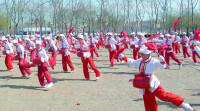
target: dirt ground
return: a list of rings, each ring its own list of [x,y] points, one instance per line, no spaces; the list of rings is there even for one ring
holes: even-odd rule
[[[15,71],[11,72],[6,71],[6,68],[4,62],[5,56],[1,54],[0,63],[0,111],[144,111],[144,108],[142,96],[137,89],[132,86],[132,82],[129,82],[129,79],[132,79],[136,73],[137,75],[138,69],[130,67],[126,64],[122,64],[115,62],[115,67],[107,67],[110,65],[108,57],[108,51],[102,48],[98,51],[101,57],[97,59],[95,55],[94,59],[95,63],[101,73],[100,81],[95,81],[95,73],[90,69],[90,75],[92,80],[88,81],[83,81],[84,76],[83,75],[82,66],[80,58],[73,54],[71,54],[71,59],[76,69],[75,73],[59,73],[62,71],[61,56],[59,54],[57,60],[58,64],[55,68],[55,70],[49,69],[51,73],[53,80],[54,86],[49,89],[43,88],[39,88],[40,85],[37,76],[37,68],[35,67],[30,69],[33,71],[33,76],[29,79],[21,79],[21,74],[16,61],[13,62],[14,67]],[[160,81],[163,88],[167,91],[172,92],[181,96],[184,97],[186,102],[190,103],[193,108],[197,111],[200,111],[200,72],[196,69],[200,66],[193,66],[193,61],[188,59],[189,60],[183,60],[182,54],[177,56],[183,63],[183,68],[179,70],[177,64],[171,59],[171,69],[165,69],[155,72],[155,74]],[[158,100],[158,111],[185,111],[181,108],[178,108],[172,104],[168,103]],[[129,57],[133,57],[130,50],[125,50],[124,54]],[[157,56],[154,53],[153,56]],[[81,105],[77,105],[78,102]]]

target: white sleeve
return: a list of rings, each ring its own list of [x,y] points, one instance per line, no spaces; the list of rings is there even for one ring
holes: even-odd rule
[[[127,58],[127,62],[129,65],[134,67],[139,68],[140,63],[142,59],[138,59],[136,60],[129,58]]]
[[[55,42],[51,42],[52,46],[55,52],[56,50],[57,52],[57,46],[56,48]]]
[[[48,63],[48,57],[45,50],[43,50],[43,53],[45,61]]]

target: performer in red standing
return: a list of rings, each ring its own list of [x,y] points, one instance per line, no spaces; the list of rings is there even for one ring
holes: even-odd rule
[[[178,32],[175,32],[174,42],[173,40],[174,44],[174,46],[175,52],[176,54],[180,54],[181,53],[180,46],[180,42],[179,44],[180,38],[178,35]]]
[[[117,52],[116,47],[117,41],[113,38],[112,37],[112,33],[111,33],[106,34],[108,35],[108,39],[106,41],[105,46],[109,51],[109,52],[110,66],[113,67],[114,65],[114,60],[116,56]]]
[[[200,46],[199,38],[198,35],[195,34],[193,38],[190,43],[191,44],[190,47],[192,51],[192,57],[194,64],[195,65],[199,65],[197,62],[196,55],[199,59],[200,57],[200,56],[194,49],[195,46]]]
[[[26,40],[27,48],[26,46],[27,50],[31,51],[30,52],[30,61],[33,61],[34,57],[35,49],[35,43],[28,38],[24,39]]]
[[[98,40],[95,39],[92,34],[90,34],[88,44],[90,48],[90,52],[93,59],[93,53],[95,53],[97,57],[99,57],[99,53],[98,55],[96,44],[98,44]]]
[[[23,76],[22,77],[22,78],[29,79],[31,77],[32,71],[28,68],[23,66],[23,64],[27,63],[26,57],[27,58],[26,52],[24,48],[21,44],[19,44],[17,40],[13,40],[13,45],[16,46],[16,50],[17,54],[15,57],[15,58],[19,59],[19,63],[17,64],[19,64],[19,68]]]
[[[143,44],[139,51],[141,58],[137,60],[135,60],[128,58],[122,54],[118,55],[120,59],[125,61],[126,62],[131,66],[138,68],[139,68],[139,74],[135,75],[135,77],[133,81],[133,83],[135,86],[135,87],[139,88],[140,93],[144,94],[143,95],[144,104],[146,111],[158,111],[156,97],[163,101],[168,102],[170,102],[178,107],[180,106],[184,108],[187,111],[193,111],[193,109],[189,104],[184,102],[184,98],[183,98],[178,95],[168,92],[165,91],[162,87],[159,81],[155,75],[154,74],[155,71],[159,69],[163,69],[165,66],[165,61],[163,56],[159,56],[159,60],[152,58],[151,54],[150,56],[151,51],[144,45]],[[151,80],[149,79],[153,80],[150,82],[151,86],[148,84],[148,86],[144,84],[148,81],[146,81],[140,82],[140,87],[135,85],[137,83],[134,83],[137,78],[143,78],[143,81],[145,79],[144,78],[150,78],[147,80]],[[141,86],[142,84],[142,88]]]
[[[8,71],[13,71],[14,70],[12,62],[12,58],[14,54],[13,48],[13,44],[8,42],[8,40],[6,38],[2,38],[3,44],[4,42],[4,47],[3,54],[5,54],[6,55],[5,60],[5,64],[7,68]]]
[[[42,44],[40,40],[36,40],[36,48],[34,56],[34,60],[35,59],[39,57],[44,58],[44,62],[36,65],[38,65],[38,77],[40,84],[42,88],[49,88],[53,86],[53,82],[52,84],[53,81],[51,75],[48,70],[48,68],[47,68],[49,63],[48,62],[48,57],[45,50],[43,49],[42,48]],[[45,77],[48,83],[46,86]]]
[[[57,55],[56,51],[57,53],[57,48],[54,41],[49,37],[47,37],[46,40],[47,42],[45,50],[49,52],[52,52],[53,62],[55,66],[57,63],[56,61]]]
[[[181,44],[182,44],[183,54],[185,60],[187,56],[191,59],[191,56],[188,51],[188,48],[189,44],[188,46],[189,40],[190,39],[186,36],[186,32],[183,32],[183,36],[180,40]]]
[[[99,71],[96,67],[90,53],[90,50],[88,45],[84,40],[84,39],[83,35],[78,35],[78,37],[77,37],[79,42],[78,45],[74,46],[80,51],[76,54],[80,57],[81,57],[81,58],[83,65],[83,71],[85,78],[84,80],[90,80],[90,77],[88,67],[88,63],[89,63],[91,67],[94,71],[96,75],[96,80],[98,80],[100,76],[100,72]]]
[[[130,48],[134,49],[133,50],[133,59],[136,60],[137,60],[138,55],[138,51],[137,53],[135,45],[138,41],[138,39],[136,35],[135,36],[135,32],[132,32],[131,35],[132,39],[131,37]]]
[[[167,47],[165,53],[165,60],[168,66],[167,68],[170,68],[170,60],[169,62],[170,58],[170,57],[175,61],[178,63],[179,67],[180,70],[182,67],[182,63],[175,55],[172,48],[172,42],[175,40],[171,39],[170,40],[170,35],[168,34],[164,35],[166,36],[166,39],[164,40],[159,40],[156,42],[160,42],[164,44],[167,44]]]
[[[66,73],[70,73],[75,71],[75,69],[71,61],[70,54],[70,50],[69,52],[70,46],[67,40],[64,35],[65,34],[61,34],[60,36],[61,38],[61,42],[59,47],[59,51],[65,52],[63,53],[62,54],[62,59],[63,71],[61,72]],[[71,69],[71,71],[68,71],[67,64],[68,64]]]

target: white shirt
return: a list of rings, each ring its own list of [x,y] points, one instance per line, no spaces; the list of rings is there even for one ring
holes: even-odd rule
[[[91,42],[91,39],[89,39],[88,44],[89,46],[94,45],[92,46],[96,47],[96,44],[94,44],[99,42],[95,39],[93,37]]]
[[[70,55],[69,48],[70,50],[70,46],[67,40],[66,38],[64,41],[61,41],[59,48],[60,51],[63,47],[65,50],[65,56]]]
[[[20,58],[25,59],[26,59],[25,55],[26,57],[26,53],[24,47],[21,45],[20,45],[16,47],[18,48],[16,49],[18,54],[19,54]]]
[[[117,42],[114,38],[112,38],[109,40],[108,38],[105,45],[111,45],[111,51],[115,50],[116,48],[116,46],[114,46],[118,43]]]
[[[80,41],[75,47],[77,49],[81,49],[79,50],[83,51],[83,55],[85,59],[91,56],[90,50],[89,52],[88,49],[89,51],[88,43],[87,45],[86,41],[83,40],[81,44],[80,45]]]
[[[39,57],[43,57],[45,59],[45,63],[46,61],[49,65],[48,61],[48,57],[45,50],[41,48],[39,49],[39,53],[37,49],[35,51],[34,58]]]
[[[199,46],[200,44],[200,42],[194,39],[193,40],[192,39],[190,43],[191,45],[196,44],[194,45]],[[194,51],[194,49],[191,50]]]
[[[139,39],[138,41],[135,42],[135,47],[140,47],[145,43],[146,43],[148,42],[144,39],[140,39],[142,40]]]
[[[154,85],[151,89],[150,87],[151,92],[154,92],[160,84],[159,80],[157,78],[154,74],[155,71],[161,69],[162,69],[166,66],[162,64],[161,64],[159,60],[152,58],[151,61],[150,59],[151,57],[150,55],[149,59],[146,60],[146,61],[150,60],[150,63],[149,61],[146,65],[145,71],[145,75],[148,75],[153,74],[152,77],[154,81]],[[127,63],[131,66],[138,68],[139,68],[140,64],[142,60],[142,58],[135,60],[134,60],[130,58],[128,58],[127,61]]]
[[[52,40],[51,39],[50,44],[48,41],[45,49],[45,50],[49,50],[47,49],[51,48],[55,51],[57,51],[57,48],[54,41]]]
[[[13,44],[8,42],[7,42],[4,47],[4,50],[7,50],[7,54],[10,55],[12,53],[14,53],[13,48]]]
[[[32,50],[36,48],[35,43],[32,41],[28,41],[28,49]]]

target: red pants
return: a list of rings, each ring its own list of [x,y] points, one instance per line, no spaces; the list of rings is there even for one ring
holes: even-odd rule
[[[20,59],[19,62],[19,68],[23,76],[27,75],[26,74],[30,75],[32,72],[29,68],[25,67],[23,67],[23,64],[27,63],[27,61],[23,59]]]
[[[133,59],[136,60],[137,60],[138,54],[138,53],[134,47],[133,52]]]
[[[5,60],[5,64],[7,68],[7,70],[9,70],[14,69],[12,64],[12,60],[11,55],[6,54]]]
[[[86,79],[90,79],[90,77],[88,69],[88,63],[89,63],[91,67],[94,71],[96,75],[96,77],[100,77],[100,73],[98,69],[97,69],[91,56],[90,57],[85,59],[83,58],[81,58],[83,65],[83,69],[84,75]]]
[[[164,50],[158,50],[158,53],[164,57]]]
[[[30,61],[33,61],[35,52],[35,50],[31,50],[30,53]]]
[[[168,92],[167,92],[163,89],[161,85],[159,85],[157,89],[152,93],[148,90],[150,89],[145,89],[145,92],[143,96],[144,102],[145,107],[146,111],[155,111],[159,110],[157,109],[157,105],[156,98],[155,97],[159,98],[161,100],[166,102],[170,102],[178,107],[184,102],[184,98],[183,98],[178,95]]]
[[[117,53],[117,51],[115,50],[111,51],[109,51],[109,57],[111,66],[114,66],[114,60]]]
[[[170,53],[165,52],[165,60],[168,65],[169,66],[170,66],[170,62],[169,61],[170,57],[179,64],[182,64],[182,62],[177,58],[173,52],[168,52]]]
[[[96,47],[92,47],[91,49],[90,47],[90,52],[93,59],[93,53],[95,53],[98,58],[99,56],[99,55],[97,51]]]
[[[175,50],[175,45],[173,41],[172,46],[174,52]]]
[[[176,55],[177,53],[181,53],[180,44],[178,43],[176,43],[175,47],[175,51]]]
[[[186,47],[182,46],[184,58],[186,58],[186,54],[188,57],[192,57],[191,56],[188,51],[188,47]]]
[[[46,84],[45,79],[44,79],[45,77],[48,83],[49,83],[53,81],[51,75],[48,70],[47,67],[47,62],[45,62],[41,64],[38,64],[38,78],[41,86],[45,86]]]
[[[194,63],[197,63],[196,55],[199,59],[200,57],[196,51],[192,51],[192,56]]]
[[[53,61],[54,64],[57,64],[56,60],[57,56],[56,50],[55,52],[54,50],[52,53]]]
[[[68,71],[67,67],[67,63],[71,69],[71,70],[75,70],[75,69],[71,61],[70,56],[71,55],[64,56],[63,54],[62,57],[62,61],[63,69],[64,71]]]

